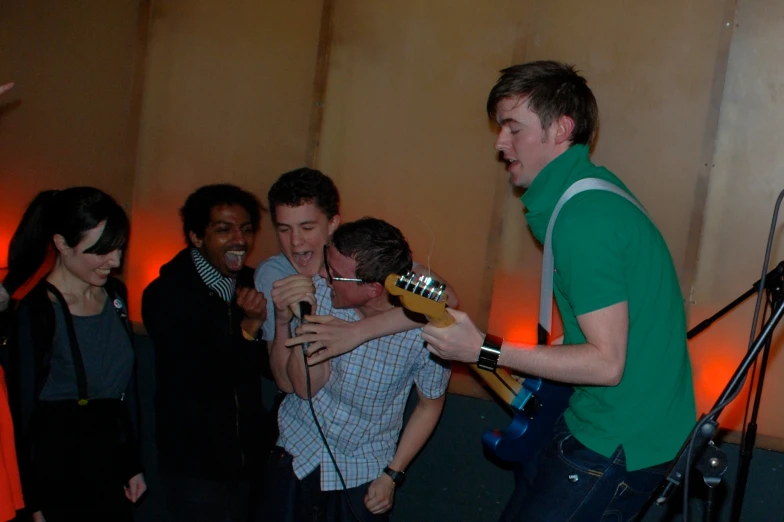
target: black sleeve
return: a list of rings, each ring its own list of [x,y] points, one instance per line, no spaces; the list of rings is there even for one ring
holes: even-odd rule
[[[112,278],[110,291],[122,300],[124,305],[120,312],[120,317],[134,349],[133,370],[125,390],[124,402],[128,416],[125,427],[126,442],[127,446],[126,459],[121,465],[122,475],[127,480],[145,471],[142,462],[142,448],[141,444],[142,436],[141,422],[142,417],[139,396],[139,359],[136,354],[133,332],[128,314],[128,290],[122,282]]]
[[[27,510],[32,513],[40,509],[39,489],[32,465],[33,449],[32,445],[31,420],[37,397],[39,375],[45,350],[35,344],[44,342],[49,328],[51,305],[46,309],[47,302],[41,300],[36,287],[23,301],[18,309],[15,342],[9,349],[9,363],[7,367],[7,381],[10,407],[13,419],[18,462],[24,498]],[[32,330],[35,323],[37,330]],[[50,343],[52,333],[49,333]]]
[[[134,369],[125,392],[124,403],[126,407],[125,412],[127,415],[125,422],[124,430],[126,437],[126,447],[120,465],[121,475],[126,481],[138,474],[143,472],[141,441],[141,420],[138,395],[138,374],[136,370],[137,364],[135,360],[134,365]]]

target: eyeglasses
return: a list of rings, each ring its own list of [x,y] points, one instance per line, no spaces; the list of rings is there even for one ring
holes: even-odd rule
[[[323,248],[323,257],[325,269],[328,279],[329,283],[331,284],[335,281],[355,282],[360,283],[364,283],[365,281],[361,279],[357,278],[337,277],[333,277],[331,274],[331,269],[327,261],[327,251],[328,247],[325,245]]]

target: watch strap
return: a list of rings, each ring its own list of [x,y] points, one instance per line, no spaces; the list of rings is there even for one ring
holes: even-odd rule
[[[480,349],[479,357],[476,365],[481,369],[489,371],[493,371],[497,368],[498,360],[500,355],[503,338],[487,333]]]
[[[386,466],[383,471],[386,474],[391,478],[396,486],[400,486],[403,482],[405,478],[405,472],[399,471],[393,469],[388,466]]]

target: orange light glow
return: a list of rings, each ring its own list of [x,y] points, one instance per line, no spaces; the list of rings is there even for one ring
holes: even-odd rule
[[[18,216],[13,210],[9,216],[4,212],[0,217],[0,221],[3,225],[0,229],[0,277],[0,282],[5,277],[7,268],[8,258],[8,251],[11,239],[21,218],[21,211]],[[46,259],[42,265],[29,281],[15,291],[12,297],[17,300],[22,299],[38,282],[47,273],[51,270],[54,259],[53,251],[50,249]]]
[[[522,320],[511,325],[509,325],[504,330],[503,337],[504,339],[514,343],[527,344],[533,344],[537,342],[537,329],[536,325],[530,323],[536,323],[538,317],[529,317],[527,318],[521,318]]]
[[[716,404],[719,397],[727,386],[745,354],[745,346],[743,342],[743,337],[747,333],[740,331],[732,337],[738,340],[738,344],[732,345],[732,338],[725,340],[723,345],[713,345],[707,350],[703,350],[706,346],[690,349],[692,363],[698,415],[709,412]],[[743,425],[745,405],[747,401],[751,375],[748,376],[741,391],[731,403],[725,407],[719,419],[721,426],[730,429],[740,430]],[[754,380],[755,384],[757,378],[755,374]]]
[[[14,231],[13,224],[4,218],[2,219],[3,225],[0,229],[0,270],[7,268],[8,256],[7,258],[9,244]]]
[[[180,224],[175,211],[168,209],[158,211],[134,208],[131,221],[132,231],[131,239],[126,257],[126,277],[125,281],[128,288],[129,314],[132,321],[141,323],[141,299],[143,291],[159,274],[160,267],[172,259],[176,253],[185,246],[180,228]],[[165,211],[166,220],[162,215]]]
[[[537,342],[539,280],[530,276],[497,271],[495,275],[492,306],[488,330],[510,341],[525,344],[533,344]],[[562,328],[556,306],[554,307],[553,328],[553,338],[560,336]]]

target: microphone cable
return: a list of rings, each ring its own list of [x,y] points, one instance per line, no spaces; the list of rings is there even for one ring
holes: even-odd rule
[[[314,408],[312,399],[311,380],[307,358],[307,353],[308,343],[303,343],[302,348],[302,353],[305,371],[307,400],[312,417],[322,441],[328,453],[341,484],[345,500],[352,515],[357,522],[363,522],[356,513],[349,497],[345,481],[319,422]],[[300,310],[300,321],[304,323],[304,316],[312,314],[312,307],[310,303],[306,301],[299,302]]]

